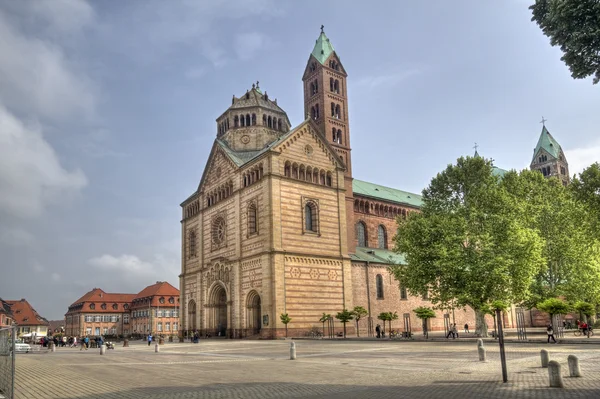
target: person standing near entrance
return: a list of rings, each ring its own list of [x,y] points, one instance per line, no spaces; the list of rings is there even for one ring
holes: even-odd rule
[[[465,335],[466,334],[470,333],[469,332],[469,327],[468,323],[465,323],[464,328]]]
[[[377,324],[375,329],[376,331],[376,336],[377,338],[381,338],[381,328],[379,324]]]
[[[148,346],[150,346],[152,341],[152,336],[153,335],[149,334],[147,339],[148,341]]]

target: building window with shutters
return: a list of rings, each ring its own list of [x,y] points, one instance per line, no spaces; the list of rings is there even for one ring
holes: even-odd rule
[[[382,275],[378,274],[376,277],[376,289],[377,299],[384,299],[383,280]]]

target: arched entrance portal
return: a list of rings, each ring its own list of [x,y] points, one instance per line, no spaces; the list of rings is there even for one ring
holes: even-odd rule
[[[248,294],[247,301],[247,311],[246,320],[247,328],[251,334],[255,334],[259,333],[261,328],[262,323],[261,318],[261,301],[260,297],[256,291],[252,291]]]
[[[188,324],[187,328],[190,332],[191,331],[195,330],[197,325],[196,322],[196,303],[194,300],[190,300],[188,304]]]
[[[210,327],[216,336],[226,336],[227,328],[227,295],[223,286],[218,284],[213,288],[211,296],[210,294],[209,306],[211,310],[210,321]]]

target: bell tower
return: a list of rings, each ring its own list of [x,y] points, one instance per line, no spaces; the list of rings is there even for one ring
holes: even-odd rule
[[[346,168],[344,175],[345,179],[347,224],[349,253],[355,253],[353,192],[352,185],[352,170],[347,90],[347,74],[329,39],[325,34],[322,25],[321,32],[309,57],[302,80],[304,87],[304,110],[306,118],[310,118],[314,121],[323,137],[330,143],[344,163]]]

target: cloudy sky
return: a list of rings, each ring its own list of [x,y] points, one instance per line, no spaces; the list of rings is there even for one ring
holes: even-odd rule
[[[322,23],[348,73],[354,177],[420,193],[434,174],[461,155],[471,154],[477,141],[480,153],[504,168],[526,168],[541,130],[541,118],[566,151],[572,174],[600,158],[600,85],[593,86],[591,80],[574,81],[554,48],[530,19],[527,1],[382,1],[378,2],[242,0],[102,1],[69,0],[23,1],[0,0],[0,296],[6,299],[27,298],[42,315],[50,319],[62,318],[69,304],[95,286],[110,292],[136,292],[160,279],[177,285],[180,266],[180,203],[196,189],[216,131],[215,119],[230,105],[232,95],[242,95],[256,80],[287,112],[294,126],[303,120],[302,72]]]

